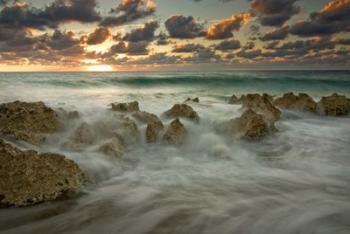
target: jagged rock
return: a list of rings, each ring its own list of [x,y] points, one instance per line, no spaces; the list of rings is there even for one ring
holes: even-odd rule
[[[145,132],[147,144],[148,143],[153,143],[157,141],[159,136],[159,135],[164,128],[164,126],[160,119],[155,115],[151,113],[145,112],[135,112],[137,113],[133,114],[133,117],[140,122],[147,124],[146,133]]]
[[[0,205],[5,207],[10,206],[14,206],[18,207],[32,205],[48,201],[54,200],[63,196],[78,192],[84,181],[84,176],[77,164],[61,155],[49,153],[39,153],[35,151],[23,151],[1,140],[0,141]]]
[[[166,132],[163,137],[163,141],[164,141],[169,144],[174,144],[176,145],[181,144],[184,142],[186,135],[186,130],[184,126],[180,121],[178,118],[171,122]]]
[[[77,128],[73,135],[72,140],[74,143],[83,144],[89,145],[93,143],[95,139],[95,135],[93,130],[91,126],[88,124],[84,122]]]
[[[274,96],[271,95],[266,93],[263,93],[262,97],[263,95],[263,98],[269,99],[268,100],[272,103],[274,99]]]
[[[282,96],[284,97],[277,98],[274,102],[274,104],[280,108],[285,109],[291,109],[304,110],[314,112],[316,112],[317,104],[309,95],[302,93],[301,93],[297,96],[292,93],[287,93]]]
[[[17,101],[12,103],[0,104],[0,133],[13,136],[18,140],[22,140],[32,144],[37,145],[45,141],[47,135],[58,131],[59,127],[59,123],[57,115],[54,110],[48,107],[42,102],[37,102],[29,103]]]
[[[123,156],[124,148],[124,146],[122,142],[119,138],[115,138],[110,141],[106,143],[99,147],[98,151],[104,154],[117,158],[119,158]]]
[[[331,116],[341,116],[349,114],[350,110],[348,99],[344,96],[336,94],[334,94],[326,97],[322,97],[322,98],[318,104],[318,109],[321,115],[322,114],[323,114]]]
[[[241,97],[243,110],[244,109],[250,109],[257,113],[262,115],[269,125],[272,125],[281,118],[281,111],[277,108],[270,102],[268,97],[265,97],[258,94],[247,94],[249,95],[244,95]]]
[[[243,138],[251,140],[259,139],[265,136],[269,133],[270,129],[270,128],[262,115],[258,114],[252,110],[248,109],[243,113],[241,117],[234,119],[230,120],[226,127],[226,132],[230,135],[238,136],[239,138]]]
[[[241,100],[235,95],[233,94],[230,98],[228,102],[230,104],[240,104]]]
[[[187,102],[192,102],[199,103],[200,101],[198,97],[192,99],[191,98],[187,98],[186,101]]]
[[[200,119],[197,113],[197,112],[194,111],[192,107],[186,104],[176,104],[169,110],[164,113],[165,116],[169,118],[187,118],[193,121],[199,122]]]
[[[124,112],[133,112],[140,111],[139,107],[139,103],[136,101],[128,103],[112,103],[112,109],[113,111]]]
[[[140,140],[140,133],[137,124],[132,119],[128,118],[123,118],[125,119],[122,119],[118,126],[118,130],[116,132],[116,136],[120,139],[122,139],[123,143],[127,145],[130,145],[138,143]]]
[[[66,111],[65,109],[61,108],[59,108],[58,111],[60,115],[61,116],[68,119],[79,119],[80,117],[80,113],[77,111]]]

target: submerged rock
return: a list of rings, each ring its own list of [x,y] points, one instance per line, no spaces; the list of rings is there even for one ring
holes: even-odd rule
[[[166,132],[163,137],[163,141],[164,141],[169,144],[174,144],[176,145],[181,144],[184,142],[186,135],[186,130],[184,126],[180,121],[178,118],[171,122],[170,124],[166,131]]]
[[[243,138],[251,140],[259,139],[265,136],[269,133],[270,129],[270,128],[262,115],[258,114],[252,110],[248,109],[243,113],[241,117],[234,119],[230,120],[226,127],[226,132],[231,135],[238,136],[239,138]]]
[[[137,113],[133,114],[133,117],[140,122],[147,124],[146,132],[145,134],[147,143],[155,143],[158,139],[161,132],[164,128],[164,126],[162,122],[158,117],[157,115],[151,113],[145,112],[135,112]]]
[[[195,98],[191,99],[193,98],[188,98],[187,97],[186,102],[192,102],[199,103],[200,101],[198,97]]]
[[[241,102],[241,101],[237,96],[233,94],[230,98],[228,102],[230,104],[240,104]]]
[[[14,137],[18,140],[22,140],[32,144],[37,145],[45,141],[47,135],[58,131],[59,127],[59,123],[58,118],[56,112],[52,109],[48,107],[42,102],[37,102],[29,103],[17,101],[12,103],[0,104],[0,133],[6,135],[10,135]]]
[[[72,141],[75,143],[81,144],[85,144],[89,145],[94,143],[95,137],[94,131],[90,125],[84,122],[77,128],[72,137]]]
[[[124,146],[122,141],[118,138],[115,138],[110,141],[106,143],[99,147],[98,151],[102,153],[113,157],[118,158],[122,157],[124,153]]]
[[[241,97],[243,110],[244,109],[250,109],[257,113],[258,114],[262,115],[267,123],[272,126],[275,122],[279,120],[281,116],[281,111],[277,108],[270,102],[269,98],[265,96],[265,97],[258,94],[247,94],[249,95],[244,95]]]
[[[325,115],[332,116],[343,116],[349,114],[350,110],[349,100],[344,96],[336,94],[334,94],[326,97],[322,97],[322,98],[318,104],[318,109],[320,113]]]
[[[200,119],[198,115],[191,106],[190,106],[186,104],[176,104],[169,110],[164,113],[165,116],[169,118],[187,118],[193,121],[199,122]]]
[[[316,112],[317,104],[309,95],[302,93],[301,93],[297,96],[292,93],[287,93],[282,96],[284,97],[277,98],[274,102],[275,105],[283,109],[291,109],[304,110],[314,112]]]
[[[137,125],[135,121],[129,118],[123,118],[118,125],[118,129],[116,132],[116,137],[117,137],[122,140],[123,144],[128,145],[132,145],[138,143],[140,140],[140,132]]]
[[[140,111],[139,107],[139,103],[136,101],[132,102],[126,103],[112,103],[112,109],[113,111],[124,112],[133,112]]]
[[[18,207],[32,205],[48,201],[54,200],[63,196],[78,192],[84,181],[83,173],[80,169],[77,164],[61,155],[49,153],[39,153],[35,151],[23,151],[11,145],[6,143],[0,139],[0,206],[14,206]]]

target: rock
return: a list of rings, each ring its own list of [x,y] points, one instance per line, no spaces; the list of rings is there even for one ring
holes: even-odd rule
[[[233,94],[230,98],[228,102],[230,104],[240,104],[241,101],[240,100],[237,96]]]
[[[93,130],[91,126],[88,124],[84,122],[78,127],[72,137],[72,141],[75,143],[82,144],[90,145],[94,143],[95,139],[95,135]]]
[[[197,112],[194,111],[192,107],[186,104],[176,104],[169,110],[164,113],[165,116],[169,118],[187,118],[193,121],[198,122],[199,122],[200,119],[197,113]]]
[[[292,109],[303,110],[312,112],[316,112],[317,104],[309,95],[302,93],[301,93],[297,96],[292,93],[287,93],[282,96],[284,97],[277,98],[274,102],[274,104],[280,108],[285,109]]]
[[[186,130],[184,126],[180,121],[178,118],[171,122],[171,123],[167,129],[167,130],[163,137],[163,141],[164,141],[169,144],[173,144],[176,145],[181,144],[184,142],[186,135]]]
[[[112,109],[113,111],[124,112],[133,112],[140,111],[139,107],[139,103],[136,101],[128,103],[112,103]]]
[[[274,96],[271,95],[266,93],[263,93],[262,97],[263,95],[263,98],[269,99],[268,100],[272,103],[274,99]]]
[[[192,102],[199,103],[200,101],[198,97],[192,99],[191,98],[187,98],[185,102]]]
[[[22,151],[15,147],[0,140],[0,205],[5,207],[12,206],[21,207],[58,199],[59,198],[79,191],[84,181],[84,176],[77,164],[61,155],[49,153],[39,153],[35,151]]]
[[[123,118],[119,124],[118,125],[118,129],[116,132],[116,136],[120,139],[122,140],[125,145],[132,145],[138,143],[140,140],[140,133],[137,125],[136,122],[129,118]]]
[[[281,116],[281,111],[273,105],[270,101],[268,97],[265,97],[258,94],[247,94],[249,95],[244,95],[241,97],[243,110],[244,109],[250,109],[257,113],[262,115],[267,123],[272,126],[275,122],[279,120]]]
[[[80,113],[77,111],[66,111],[66,110],[62,108],[58,108],[58,112],[63,118],[70,119],[79,119],[80,117]]]
[[[117,158],[119,158],[123,156],[124,148],[124,146],[121,140],[117,138],[115,138],[110,141],[106,143],[99,147],[98,151],[104,154]]]
[[[240,138],[244,138],[250,140],[254,140],[259,139],[265,136],[269,133],[270,129],[267,123],[262,115],[258,114],[252,110],[248,109],[243,113],[241,117],[234,119],[230,120],[226,128],[226,132],[231,135],[235,135],[239,137]]]
[[[145,112],[135,112],[137,113],[133,114],[133,117],[140,122],[147,124],[146,133],[145,132],[147,144],[148,143],[155,143],[158,139],[159,135],[164,128],[164,126],[160,119],[155,115],[151,113]]]
[[[12,103],[0,104],[0,133],[5,135],[9,135],[14,136],[16,140],[22,140],[35,145],[38,145],[44,141],[45,141],[47,135],[56,132],[59,128],[59,124],[58,117],[55,111],[47,106],[42,102],[37,102],[29,103],[17,101]]]
[[[344,96],[336,94],[326,97],[322,97],[322,98],[318,104],[318,109],[320,113],[320,114],[324,114],[330,116],[343,116],[349,114],[350,110],[348,99]]]

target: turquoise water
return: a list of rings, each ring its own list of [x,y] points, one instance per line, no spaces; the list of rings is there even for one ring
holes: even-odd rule
[[[19,144],[23,147],[63,154],[78,163],[91,180],[79,197],[65,201],[53,202],[23,209],[0,210],[0,233],[8,234],[37,233],[116,233],[120,234],[161,233],[212,233],[293,234],[327,233],[350,234],[350,117],[333,118],[295,111],[283,111],[282,119],[276,124],[278,131],[260,142],[247,142],[230,138],[217,132],[217,126],[241,114],[240,105],[227,105],[227,98],[234,93],[238,95],[250,92],[269,93],[277,95],[291,91],[309,93],[317,100],[322,96],[336,92],[350,96],[350,71],[299,71],[290,72],[156,73],[0,73],[0,103],[17,100],[28,101],[43,101],[53,109],[78,110],[82,118],[75,121],[62,121],[62,131],[49,137],[47,143],[39,147]],[[201,118],[199,125],[182,119],[189,134],[184,145],[174,147],[162,144],[149,145],[143,140],[127,149],[122,159],[112,158],[97,152],[98,147],[110,139],[110,131],[117,131],[116,116],[109,110],[111,102],[138,101],[142,110],[160,115],[176,103],[183,102],[186,98],[199,96],[200,104],[190,103]],[[64,147],[74,132],[83,122],[88,123],[97,137],[91,145],[87,145],[79,152]],[[146,126],[139,124],[140,135],[144,134]],[[169,120],[163,118],[164,125],[169,124]]]

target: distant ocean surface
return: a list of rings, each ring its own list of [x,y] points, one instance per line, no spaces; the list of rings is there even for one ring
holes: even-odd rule
[[[92,181],[80,197],[66,201],[59,201],[23,209],[0,210],[0,233],[8,234],[37,233],[114,233],[123,234],[156,233],[253,234],[294,234],[327,233],[350,234],[350,117],[326,117],[298,111],[283,111],[282,119],[276,125],[278,131],[260,142],[250,142],[229,139],[216,131],[217,126],[241,114],[240,105],[227,105],[227,100],[232,94],[267,93],[278,96],[288,92],[307,92],[317,101],[323,96],[335,93],[350,96],[350,71],[253,71],[248,72],[222,72],[92,73],[0,73],[0,103],[15,101],[42,101],[54,109],[76,110],[80,111],[81,119],[70,123],[63,123],[65,129],[50,137],[46,143],[36,150],[60,153],[77,162]],[[122,159],[112,158],[97,152],[98,147],[108,140],[109,134],[105,133],[105,129],[113,129],[115,117],[109,109],[112,102],[138,101],[142,110],[160,115],[177,103],[182,102],[188,98],[200,97],[200,104],[190,103],[201,118],[200,124],[182,120],[189,134],[185,144],[175,147],[160,144],[148,145],[144,141],[126,150]],[[84,122],[88,123],[100,138],[78,153],[64,147],[74,132]],[[169,125],[169,120],[163,119],[165,125]],[[146,126],[139,126],[142,133]]]

